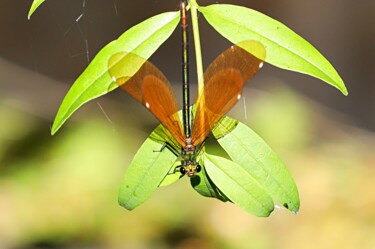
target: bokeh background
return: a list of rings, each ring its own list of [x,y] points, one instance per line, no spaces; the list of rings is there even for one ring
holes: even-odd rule
[[[70,0],[46,1],[28,22],[27,13],[32,1],[0,0],[0,248],[207,248],[265,248],[317,248],[324,249],[375,248],[375,112],[375,0],[348,1],[340,0],[303,1],[299,0],[265,1],[231,0],[218,2],[242,5],[258,10],[284,23],[313,44],[332,63],[344,80],[350,94],[346,98],[337,90],[321,81],[307,76],[281,70],[267,64],[243,92],[247,103],[240,102],[229,114],[246,123],[263,137],[288,165],[300,191],[301,207],[299,214],[294,215],[283,209],[277,210],[268,218],[257,218],[230,204],[202,197],[191,188],[188,179],[183,179],[174,185],[159,189],[145,204],[130,212],[117,205],[117,193],[124,171],[139,147],[157,123],[154,117],[128,96],[119,90],[86,104],[75,113],[54,137],[49,134],[54,117],[64,96],[74,81],[101,48],[130,27],[155,14],[178,9],[178,1],[143,0],[131,1],[111,0]],[[168,77],[179,92],[180,70],[180,39],[178,29],[151,59]],[[202,45],[205,66],[230,44],[219,35],[200,17]],[[195,63],[192,55],[192,82],[196,81],[194,74]],[[217,2],[202,0],[201,6]]]

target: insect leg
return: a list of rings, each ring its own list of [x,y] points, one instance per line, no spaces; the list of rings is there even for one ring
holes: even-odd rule
[[[164,142],[162,146],[159,150],[153,150],[153,152],[161,152],[166,148],[168,143],[166,142]]]
[[[175,148],[167,142],[164,142],[161,148],[159,149],[161,150],[153,150],[153,152],[161,152],[166,148],[168,148],[172,153],[178,157],[183,157],[183,154],[182,154]]]

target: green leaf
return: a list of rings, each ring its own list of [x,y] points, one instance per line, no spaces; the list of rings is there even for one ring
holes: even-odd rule
[[[230,201],[212,181],[209,177],[206,172],[206,169],[201,165],[202,168],[200,172],[195,175],[195,177],[192,177],[190,180],[192,186],[197,192],[203,196],[208,197],[215,198],[220,200],[224,202],[229,201]]]
[[[177,158],[167,147],[160,152],[153,152],[160,150],[163,144],[155,141],[149,137],[146,140],[139,149],[125,173],[123,180],[120,187],[118,199],[119,204],[129,210],[132,210],[147,200],[157,188],[171,169]],[[151,134],[160,132],[159,125]]]
[[[207,21],[223,36],[235,44],[248,40],[254,40],[263,44],[266,49],[266,62],[281,68],[302,73],[307,74],[320,79],[339,89],[345,95],[347,95],[347,90],[342,80],[334,68],[322,54],[309,43],[283,24],[261,13],[254,10],[239,6],[224,4],[215,4],[205,7],[199,7],[199,11],[202,12]]]
[[[53,135],[73,113],[82,105],[90,100],[103,95],[115,89],[119,86],[113,83],[111,76],[108,71],[108,66],[110,58],[115,54],[122,53],[134,54],[146,61],[172,33],[179,21],[179,11],[160,14],[150,18],[128,30],[116,40],[109,43],[98,53],[86,69],[77,79],[65,97],[56,116],[51,132]],[[128,55],[127,59],[130,64],[134,58]],[[123,59],[120,63],[125,63]],[[138,59],[136,63],[141,63]],[[137,64],[138,68],[142,65]]]
[[[181,161],[179,160],[175,160],[175,162],[172,166],[168,173],[167,173],[162,181],[159,185],[159,187],[163,187],[168,186],[176,182],[181,179],[184,175],[180,173],[179,168],[176,168],[181,165]],[[159,125],[158,129],[159,128],[163,127],[165,129],[162,125]],[[155,141],[151,136],[149,138],[153,139]],[[177,159],[178,159],[177,155],[176,158]]]
[[[160,184],[159,183],[159,187],[165,187],[171,185],[181,179],[183,176],[179,171],[175,172],[174,171],[175,167],[179,166],[180,162],[177,163],[179,164],[174,164],[170,171],[168,173],[164,178]]]
[[[28,15],[28,19],[30,19],[31,16],[35,11],[45,0],[34,0],[30,8]]]
[[[233,130],[223,137],[217,137],[219,143],[229,155],[233,161],[240,165],[249,174],[256,179],[271,196],[276,201],[293,212],[298,212],[300,205],[300,203],[298,191],[294,181],[289,171],[278,155],[267,145],[265,141],[261,138],[245,124],[238,122],[236,127],[233,129],[233,119],[225,116],[217,126],[221,126],[220,131],[227,125]],[[217,135],[214,128],[213,132],[215,136]]]
[[[212,132],[217,140],[218,139],[222,137],[223,137],[229,133],[231,133],[237,126],[239,122],[238,120],[232,118],[226,117],[228,116],[223,116],[217,123],[212,130]]]
[[[239,165],[227,159],[213,155],[205,154],[205,165],[208,175],[220,190],[234,203],[248,212],[261,217],[268,217],[275,207],[271,197],[269,195],[251,174]]]

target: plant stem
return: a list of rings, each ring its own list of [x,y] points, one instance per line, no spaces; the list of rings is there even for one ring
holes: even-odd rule
[[[196,59],[197,70],[198,88],[198,95],[202,92],[204,84],[203,79],[203,69],[202,58],[200,40],[199,29],[198,20],[197,9],[198,5],[195,0],[191,0],[189,1],[190,5],[193,34]]]

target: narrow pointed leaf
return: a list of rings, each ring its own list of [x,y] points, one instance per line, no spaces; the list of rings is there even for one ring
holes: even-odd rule
[[[219,143],[228,154],[234,162],[238,164],[260,184],[271,196],[274,200],[293,212],[298,212],[300,205],[298,190],[292,177],[286,166],[277,154],[267,145],[265,141],[261,138],[245,124],[238,122],[233,130],[233,119],[225,116],[218,125],[221,132],[227,124],[230,130],[224,137],[217,137]],[[214,128],[213,132],[216,137],[217,134]]]
[[[86,69],[77,79],[65,97],[56,116],[51,133],[54,134],[72,114],[75,111],[82,105],[90,100],[103,95],[113,90],[119,86],[112,81],[111,76],[108,71],[108,62],[113,55],[120,53],[136,54],[140,58],[147,60],[172,33],[179,21],[179,11],[160,14],[150,18],[128,30],[116,40],[109,43],[98,53]],[[141,65],[138,59],[133,74]],[[120,63],[127,64],[123,59]],[[131,60],[131,55],[128,60]]]
[[[247,40],[254,40],[263,44],[266,49],[266,62],[281,68],[302,73],[307,74],[320,79],[337,88],[345,95],[347,95],[347,90],[342,80],[334,68],[322,54],[309,43],[293,31],[281,23],[261,13],[254,10],[239,6],[224,4],[216,4],[205,7],[199,7],[199,11],[202,12],[207,21],[223,36],[235,44]]]
[[[126,171],[120,187],[118,199],[119,204],[129,210],[132,210],[147,200],[158,187],[170,170],[177,158],[171,151],[166,148],[159,152],[153,152],[161,149],[162,145],[161,143],[155,141],[149,137],[142,145],[136,154]],[[155,129],[153,133],[159,132],[159,127]]]
[[[28,15],[28,19],[30,19],[31,16],[35,11],[45,0],[34,0],[30,8]]]
[[[205,165],[208,175],[219,189],[234,203],[248,212],[261,217],[268,217],[274,208],[274,204],[270,196],[257,181],[256,179],[239,165],[227,159],[212,155],[205,154]]]

